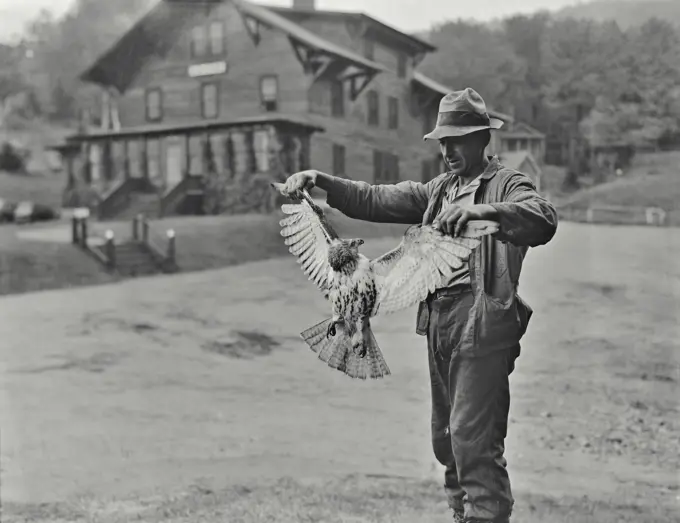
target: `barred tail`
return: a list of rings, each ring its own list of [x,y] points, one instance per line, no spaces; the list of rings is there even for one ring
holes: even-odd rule
[[[352,339],[343,324],[337,325],[335,336],[327,336],[328,329],[333,320],[329,318],[302,332],[301,336],[313,352],[317,353],[320,360],[324,361],[330,367],[338,370],[353,378],[366,379],[377,379],[391,374],[375,338],[369,326],[364,332],[363,343],[367,353],[363,358],[356,354],[352,346]]]

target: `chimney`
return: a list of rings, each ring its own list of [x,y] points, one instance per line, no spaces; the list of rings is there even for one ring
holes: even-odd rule
[[[307,11],[311,11],[315,10],[315,0],[293,0],[293,9],[298,10]]]

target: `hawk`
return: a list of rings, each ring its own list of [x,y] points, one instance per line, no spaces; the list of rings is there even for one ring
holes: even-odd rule
[[[357,250],[365,242],[361,239],[340,239],[319,207],[305,189],[296,196],[289,196],[296,204],[283,204],[280,209],[287,216],[279,222],[284,241],[310,280],[314,282],[331,304],[332,316],[299,334],[313,352],[330,367],[338,370],[353,378],[378,379],[391,374],[371,329],[370,318],[407,308],[425,299],[451,277],[452,273],[468,260],[472,252],[481,242],[481,237],[497,232],[499,227],[496,222],[483,220],[470,220],[461,234],[456,237],[449,236],[428,225],[413,225],[407,229],[399,245],[394,249],[371,261]],[[282,184],[273,183],[275,189],[282,191]]]

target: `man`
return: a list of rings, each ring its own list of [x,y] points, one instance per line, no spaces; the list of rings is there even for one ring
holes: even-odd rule
[[[385,185],[374,185],[337,178],[314,170],[296,173],[287,180],[284,192],[291,194],[300,189],[316,186],[327,192],[327,203],[350,217],[375,222],[431,224],[447,234],[456,235],[469,220],[495,220],[501,225],[499,232],[485,240],[447,285],[432,294],[420,305],[416,332],[427,336],[432,397],[432,438],[435,457],[446,467],[444,485],[456,522],[508,522],[514,504],[504,456],[509,404],[509,377],[520,351],[520,341],[526,329],[533,310],[516,294],[522,263],[528,248],[545,244],[551,240],[557,229],[557,216],[553,205],[538,194],[532,181],[525,175],[501,165],[497,157],[487,157],[485,153],[492,131],[501,127],[503,122],[488,116],[483,98],[471,88],[449,93],[441,100],[436,128],[423,139],[438,140],[449,171],[425,184],[409,181]]]

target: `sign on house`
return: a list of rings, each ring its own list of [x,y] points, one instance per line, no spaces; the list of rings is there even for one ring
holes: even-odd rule
[[[193,78],[194,77],[210,76],[214,75],[223,74],[227,71],[227,65],[226,61],[217,61],[219,62],[214,62],[190,65],[188,68],[188,75]]]

